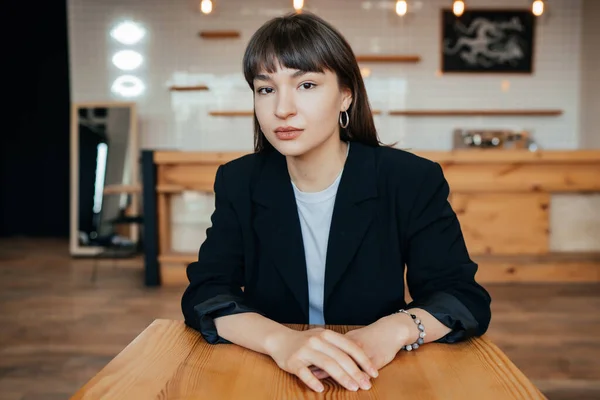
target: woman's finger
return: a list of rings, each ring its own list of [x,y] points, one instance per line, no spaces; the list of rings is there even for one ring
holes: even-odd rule
[[[324,371],[317,367],[313,365],[314,366],[310,366],[309,369],[317,378],[321,380],[326,378],[330,376]]]
[[[313,373],[317,379],[321,380],[325,379],[329,377],[329,375],[328,373],[324,371],[319,369],[318,371],[313,371]]]
[[[296,373],[297,376],[310,388],[315,391],[320,393],[323,392],[324,388],[323,384],[319,380],[311,371],[308,367],[301,367]]]
[[[339,384],[352,391],[357,391],[360,387],[358,382],[353,379],[336,360],[330,357],[326,354],[316,349],[308,349],[306,355],[311,364],[316,366],[328,373],[330,377],[337,381]]]
[[[324,331],[319,336],[337,347],[350,356],[361,366],[362,370],[374,378],[378,376],[378,373],[372,360],[367,355],[363,349],[357,345],[354,341],[343,335],[333,331]]]
[[[328,356],[341,366],[344,370],[362,389],[367,390],[371,388],[370,377],[362,371],[360,369],[352,358],[338,347],[328,341],[321,339],[317,339],[316,336],[312,345],[313,349],[317,350]],[[330,372],[326,370],[326,372]]]

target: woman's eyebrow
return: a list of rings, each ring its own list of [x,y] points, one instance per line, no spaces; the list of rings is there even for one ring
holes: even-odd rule
[[[269,75],[263,74],[257,74],[254,79],[256,80],[265,81],[272,81],[272,79]],[[291,75],[291,78],[296,78],[303,75],[310,73],[311,73],[311,71],[307,71],[299,70],[297,71]]]
[[[254,79],[256,80],[265,81],[271,81],[271,80],[270,76],[262,74],[257,74]]]

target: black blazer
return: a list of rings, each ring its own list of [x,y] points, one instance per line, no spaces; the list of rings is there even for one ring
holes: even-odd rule
[[[367,325],[402,308],[421,307],[454,331],[438,341],[453,342],[486,332],[490,321],[490,296],[474,279],[478,267],[469,257],[458,220],[448,201],[449,187],[438,164],[405,151],[386,147],[373,147],[352,141],[335,200],[327,250],[323,312],[326,324]],[[214,182],[215,208],[205,242],[200,247],[198,260],[187,267],[189,284],[182,298],[182,309],[187,325],[199,331],[209,343],[230,343],[218,335],[213,319],[220,316],[254,311],[280,323],[308,323],[309,310],[307,272],[299,216],[285,158],[275,150],[247,155],[219,167]],[[407,282],[413,302],[407,306],[404,299],[404,269],[406,264]]]

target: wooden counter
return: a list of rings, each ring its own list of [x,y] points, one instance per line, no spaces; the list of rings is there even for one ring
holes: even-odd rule
[[[322,394],[314,392],[295,376],[280,369],[270,357],[233,344],[210,345],[195,331],[185,326],[182,321],[156,320],[129,345],[74,395],[72,399],[206,399],[340,399],[466,399],[520,399],[546,399],[541,393],[507,357],[486,336],[451,345],[430,343],[413,352],[399,352],[394,360],[379,371],[379,376],[371,380],[372,386],[370,390],[349,391],[330,378],[323,380],[325,390]],[[327,326],[331,330],[344,333],[357,327]],[[287,325],[293,329],[304,330],[310,327],[303,325]]]
[[[545,151],[531,152],[524,150],[457,150],[446,152],[414,152],[419,155],[440,163],[451,188],[450,201],[459,218],[469,250],[474,260],[480,264],[479,280],[483,282],[545,282],[560,281],[580,282],[600,281],[600,253],[554,254],[549,249],[551,195],[555,193],[600,193],[600,151]],[[170,196],[187,191],[212,192],[215,174],[219,165],[245,154],[240,152],[199,152],[145,151],[144,198],[145,209],[157,214],[157,224],[146,239],[156,237],[155,247],[146,258],[147,276],[147,284],[170,283],[186,283],[185,266],[196,259],[197,253],[183,254],[174,253],[171,248]]]

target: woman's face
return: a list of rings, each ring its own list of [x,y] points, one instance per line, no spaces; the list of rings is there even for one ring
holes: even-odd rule
[[[254,80],[254,97],[255,111],[260,127],[266,138],[280,153],[286,156],[301,156],[328,142],[339,141],[339,114],[350,106],[351,100],[351,90],[339,88],[336,74],[328,69],[323,73],[303,71],[279,67],[275,73],[261,72]]]

